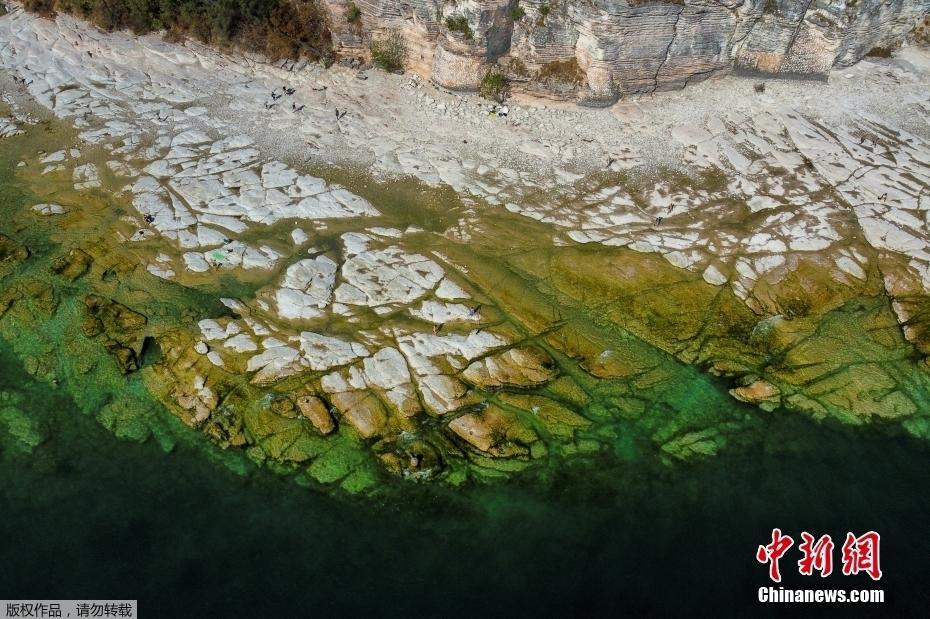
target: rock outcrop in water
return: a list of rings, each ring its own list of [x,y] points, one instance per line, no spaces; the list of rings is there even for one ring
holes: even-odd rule
[[[573,97],[590,104],[607,104],[626,94],[675,89],[717,73],[738,69],[774,74],[824,75],[831,67],[851,65],[875,48],[882,50],[900,43],[930,9],[928,0],[663,0],[592,0],[584,3],[561,0],[468,0],[459,2],[372,0],[323,0],[329,13],[334,42],[340,53],[365,53],[370,38],[387,29],[400,29],[409,47],[408,68],[448,88],[476,89],[491,68],[498,65],[516,87],[537,93]]]

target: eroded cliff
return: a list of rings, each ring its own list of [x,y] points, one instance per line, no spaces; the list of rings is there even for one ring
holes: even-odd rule
[[[930,10],[930,0],[670,0],[654,2],[635,0],[466,0],[447,2],[434,0],[324,0],[337,50],[344,54],[367,54],[369,41],[388,30],[400,30],[408,44],[407,68],[448,88],[476,89],[491,68],[498,66],[514,87],[539,93],[572,98],[591,104],[607,104],[626,94],[673,89],[720,72],[738,69],[774,74],[823,75],[832,67],[850,65],[874,49],[886,49],[900,43]]]

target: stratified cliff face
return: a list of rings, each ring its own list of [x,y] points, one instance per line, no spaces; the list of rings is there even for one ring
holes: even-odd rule
[[[587,103],[610,103],[625,94],[680,88],[692,81],[735,68],[778,74],[822,75],[832,67],[852,64],[873,48],[891,46],[901,41],[930,10],[930,0],[528,0],[353,0],[324,0],[338,52],[365,53],[369,38],[391,28],[403,31],[409,45],[408,68],[449,88],[474,89],[493,65],[501,66],[512,82],[527,90],[572,97]],[[352,3],[361,10],[360,19],[350,20],[346,17]]]

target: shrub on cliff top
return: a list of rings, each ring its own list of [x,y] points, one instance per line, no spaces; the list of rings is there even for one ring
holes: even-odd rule
[[[257,51],[261,51],[273,59],[307,57],[314,59],[330,59],[332,55],[329,30],[326,25],[325,18],[316,0],[279,0],[265,21],[252,23],[251,28],[257,31],[252,40],[258,43],[252,48]],[[264,46],[260,41],[264,35]]]
[[[362,14],[360,9],[354,2],[350,2],[346,9],[345,14],[346,19],[348,23],[355,25],[360,24]]]
[[[51,17],[55,15],[55,4],[54,0],[24,0],[23,5],[26,10],[47,17]]]
[[[506,78],[503,72],[496,67],[492,67],[485,75],[480,85],[479,92],[485,98],[500,102],[503,98],[507,86]]]
[[[450,32],[457,32],[463,35],[466,40],[473,40],[473,34],[466,17],[463,15],[451,15],[446,18],[446,26]]]
[[[372,61],[378,66],[387,71],[395,72],[404,70],[407,53],[406,41],[400,31],[392,29],[387,31],[382,37],[372,39],[369,45]]]
[[[316,0],[143,0],[24,0],[26,10],[49,16],[58,11],[79,16],[106,30],[129,29],[138,35],[164,29],[174,38],[191,36],[205,43],[223,47],[232,45],[263,53],[274,59],[304,56],[314,59],[328,58],[332,55],[330,37],[323,14]]]

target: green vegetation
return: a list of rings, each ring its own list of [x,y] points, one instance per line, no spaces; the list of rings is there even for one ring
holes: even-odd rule
[[[88,20],[104,30],[130,29],[138,35],[165,29],[174,38],[189,36],[219,47],[235,46],[265,54],[273,59],[308,57],[312,59],[328,59],[332,57],[330,34],[322,11],[316,0],[216,0],[209,2],[201,0],[25,0],[24,6],[27,10],[51,17],[58,11],[75,15]]]
[[[525,10],[518,4],[511,10],[511,17],[515,22],[521,20],[526,14]]]
[[[45,433],[37,420],[31,417],[19,406],[21,398],[14,392],[0,391],[0,447],[15,453],[30,453],[46,439]],[[0,4],[0,11],[4,10]]]
[[[575,57],[564,61],[554,61],[546,64],[541,67],[537,74],[536,79],[541,82],[550,86],[558,84],[571,85],[573,86],[584,83],[586,79],[586,74],[580,67]]]
[[[406,42],[400,31],[391,29],[387,31],[380,39],[372,39],[369,46],[372,60],[375,64],[384,70],[394,72],[403,71],[407,54],[407,49]]]
[[[536,21],[536,26],[544,26],[546,18],[551,12],[551,8],[547,5],[542,5],[537,9],[538,15]]]
[[[479,91],[481,96],[498,102],[502,100],[507,86],[506,78],[503,72],[496,67],[492,67],[485,75],[481,83]]]
[[[349,24],[358,25],[361,23],[361,10],[354,2],[350,2],[346,10],[345,14],[346,20]]]
[[[457,32],[463,35],[466,40],[473,40],[473,33],[465,16],[463,15],[451,15],[446,18],[446,25],[449,31],[453,32]]]

